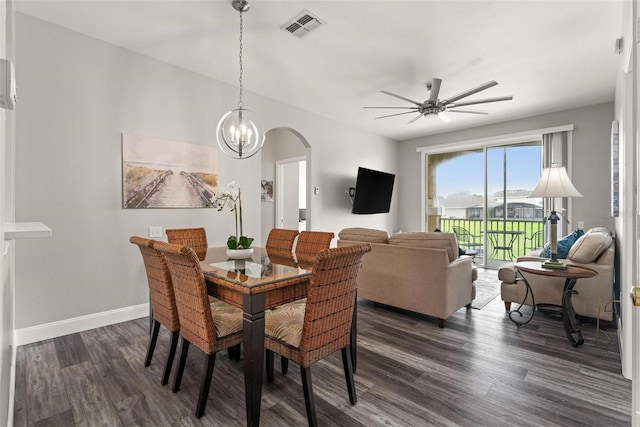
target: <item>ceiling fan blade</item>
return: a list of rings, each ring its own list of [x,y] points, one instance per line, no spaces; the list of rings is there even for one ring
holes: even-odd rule
[[[375,119],[379,119],[391,117],[407,114],[412,113],[413,113],[417,110],[412,110],[414,111],[409,111],[405,112],[392,114],[383,116],[375,117]]]
[[[437,101],[441,85],[442,80],[437,78],[433,78],[431,85],[430,91],[429,100],[431,103],[435,103]]]
[[[422,104],[421,102],[415,101],[407,98],[400,95],[395,94],[387,91],[382,90],[381,93],[382,93],[401,99],[412,103],[418,106],[421,106]]]
[[[423,115],[421,112],[419,115],[415,117],[406,124],[411,124],[413,123],[422,117],[423,117]]]
[[[504,96],[502,97],[497,97],[471,101],[465,101],[457,103],[450,104],[449,103],[448,108],[453,108],[463,106],[474,105],[478,104],[495,102],[512,100],[514,96]]]
[[[409,109],[416,110],[416,107],[406,107],[388,106],[365,106],[364,109]]]
[[[482,115],[488,115],[488,112],[483,111],[471,110],[462,110],[450,109],[445,110],[448,112],[461,113],[479,114]]]
[[[479,86],[466,91],[456,95],[441,102],[445,104],[452,103],[458,100],[474,94],[481,91],[485,90],[498,84],[496,81],[490,81]]]
[[[451,122],[451,118],[445,113],[444,112],[440,112],[439,114],[438,112],[438,116],[443,122],[447,123]]]

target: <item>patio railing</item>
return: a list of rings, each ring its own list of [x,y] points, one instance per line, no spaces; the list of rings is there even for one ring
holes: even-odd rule
[[[541,248],[544,242],[543,232],[535,233],[544,229],[542,219],[534,220],[516,219],[512,218],[508,219],[491,218],[486,221],[487,230],[485,230],[485,222],[481,219],[440,218],[440,229],[444,232],[454,232],[454,226],[467,230],[471,237],[473,243],[486,245],[484,251],[479,251],[477,256],[481,258],[488,257],[484,262],[490,264],[490,260],[501,261],[514,261],[517,257],[525,255],[535,249]],[[464,242],[460,242],[460,247],[467,249]]]

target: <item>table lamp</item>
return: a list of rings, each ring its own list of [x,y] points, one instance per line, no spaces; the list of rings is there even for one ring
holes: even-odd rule
[[[558,260],[557,255],[557,223],[560,218],[555,209],[555,198],[560,197],[582,197],[582,195],[573,185],[564,167],[558,166],[551,166],[553,167],[543,169],[542,174],[535,188],[528,197],[533,198],[551,198],[551,210],[548,219],[550,226],[550,246],[551,258],[541,266],[548,268],[565,269],[566,265]]]

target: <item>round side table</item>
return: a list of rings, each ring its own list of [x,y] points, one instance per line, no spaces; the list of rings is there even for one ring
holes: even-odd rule
[[[537,261],[517,262],[515,266],[517,272],[525,283],[526,289],[525,298],[518,308],[509,312],[509,318],[518,326],[522,326],[530,322],[534,315],[535,311],[535,301],[533,293],[529,283],[522,272],[537,275],[565,278],[562,299],[562,316],[563,324],[567,337],[573,346],[577,347],[585,343],[578,325],[575,318],[576,316],[571,299],[573,294],[576,293],[573,289],[578,279],[592,277],[598,274],[596,271],[588,268],[569,264],[566,269],[554,269],[544,268],[541,262]],[[511,317],[516,313],[521,317],[523,316],[520,310],[521,306],[525,303],[529,294],[531,296],[533,307],[530,317],[526,321],[521,322]]]

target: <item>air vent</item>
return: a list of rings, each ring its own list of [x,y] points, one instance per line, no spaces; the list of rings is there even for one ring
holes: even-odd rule
[[[325,24],[324,22],[307,10],[305,10],[299,15],[293,19],[282,26],[281,28],[295,36],[300,38],[305,36],[312,31]]]

